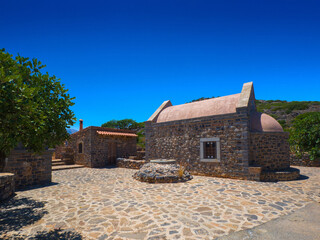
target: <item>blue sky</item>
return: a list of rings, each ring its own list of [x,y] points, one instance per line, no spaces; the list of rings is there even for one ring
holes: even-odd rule
[[[107,120],[129,118],[145,122],[163,101],[170,99],[174,105],[184,103],[200,97],[222,96],[241,92],[243,82],[253,81],[257,99],[308,100],[320,100],[320,1],[271,0],[233,1],[228,0],[190,1],[186,0],[110,1],[75,1],[61,0],[49,1],[1,0],[0,27],[0,47],[11,53],[38,59],[47,65],[46,71],[60,78],[69,90],[71,96],[76,96],[74,109],[77,119],[84,118],[84,126],[99,126]],[[79,128],[77,123],[73,128]]]

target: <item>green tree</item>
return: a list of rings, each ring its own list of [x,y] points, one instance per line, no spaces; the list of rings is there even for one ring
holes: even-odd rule
[[[135,129],[144,128],[144,123],[139,123],[132,119],[124,119],[122,120],[111,120],[101,125],[103,127],[113,128],[120,129],[127,129],[131,130]]]
[[[47,73],[41,73],[41,69],[45,67],[40,61],[19,56],[14,57],[8,53],[4,49],[0,49],[0,171],[2,171],[4,166],[6,156],[20,143],[29,150],[35,152],[40,152],[47,147],[51,147],[59,144],[69,136],[66,129],[69,125],[73,125],[75,121],[74,113],[70,110],[70,106],[75,104],[71,101],[74,99],[69,96],[68,91],[55,76],[51,76]]]
[[[305,152],[308,152],[311,160],[313,160],[320,157],[320,112],[308,112],[298,116],[293,120],[293,124],[290,130],[290,144],[292,149],[299,155]]]

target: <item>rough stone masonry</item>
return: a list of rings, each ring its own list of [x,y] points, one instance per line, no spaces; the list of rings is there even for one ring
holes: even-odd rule
[[[299,170],[290,169],[288,136],[277,121],[267,114],[258,113],[256,109],[253,83],[244,83],[241,93],[228,96],[173,106],[170,101],[165,101],[148,120],[145,127],[146,139],[146,160],[163,158],[168,159],[175,159],[189,171],[193,174],[263,181],[291,180],[299,177]],[[209,156],[206,152],[210,152]]]

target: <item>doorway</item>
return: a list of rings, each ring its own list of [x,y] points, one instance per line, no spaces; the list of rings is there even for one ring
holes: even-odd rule
[[[108,163],[106,164],[111,165],[115,165],[116,163],[117,153],[116,149],[117,151],[117,146],[116,142],[109,142],[108,145]]]

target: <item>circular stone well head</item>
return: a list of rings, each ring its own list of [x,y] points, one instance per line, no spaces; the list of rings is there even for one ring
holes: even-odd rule
[[[150,160],[150,163],[165,164],[175,164],[176,162],[176,160],[172,159],[157,159],[153,160]]]

